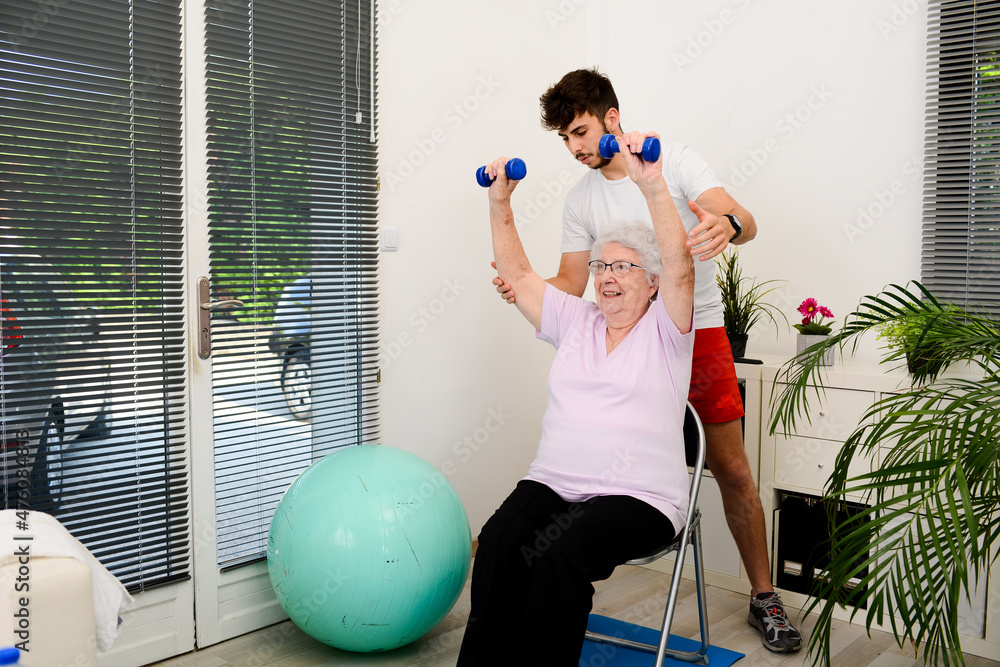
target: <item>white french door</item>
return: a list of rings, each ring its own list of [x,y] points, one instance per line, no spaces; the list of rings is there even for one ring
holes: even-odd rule
[[[192,324],[191,414],[196,637],[202,647],[284,619],[272,591],[264,559],[270,519],[286,487],[309,465],[336,448],[370,442],[376,438],[376,182],[371,59],[373,55],[372,2],[331,3],[326,0],[250,0],[208,3],[201,24],[187,20],[188,208],[188,311]]]
[[[136,604],[126,612],[113,648],[99,657],[101,667],[129,667],[154,662],[282,619],[272,593],[264,561],[269,520],[284,490],[303,469],[333,449],[376,440],[377,271],[373,0],[82,0],[45,6],[8,2],[0,16],[0,239],[0,362],[3,505],[51,513],[133,592]]]

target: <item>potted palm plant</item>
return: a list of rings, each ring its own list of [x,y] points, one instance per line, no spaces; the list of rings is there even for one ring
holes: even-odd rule
[[[843,446],[824,491],[834,506],[851,494],[865,494],[867,509],[845,521],[832,518],[830,558],[806,611],[820,613],[808,646],[815,664],[830,665],[832,615],[837,605],[850,605],[852,618],[866,608],[865,627],[888,621],[900,647],[909,642],[923,649],[927,664],[964,664],[958,627],[958,602],[975,586],[978,573],[995,559],[1000,535],[1000,321],[989,313],[939,299],[917,282],[907,289],[893,284],[877,295],[864,297],[858,309],[845,319],[841,329],[783,366],[773,387],[770,431],[795,428],[795,423],[808,418],[808,400],[823,388],[822,357],[827,348],[849,353],[865,333],[886,331],[898,325],[934,351],[934,362],[909,369],[913,385],[875,403]],[[877,471],[852,477],[847,471],[853,459],[870,453],[882,446],[882,464]],[[961,361],[982,372],[983,380],[940,376],[947,366]],[[906,345],[887,347],[883,363],[905,364]],[[849,587],[852,578],[861,583]]]
[[[731,246],[715,259],[717,265],[716,278],[721,294],[724,311],[724,325],[731,345],[734,358],[740,358],[745,356],[749,330],[765,316],[777,326],[775,315],[780,315],[788,323],[787,318],[778,308],[763,299],[778,287],[765,288],[768,284],[781,282],[777,280],[759,281],[755,278],[744,277],[739,261],[738,250]]]

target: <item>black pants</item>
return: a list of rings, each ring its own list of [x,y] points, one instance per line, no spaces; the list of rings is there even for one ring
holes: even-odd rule
[[[673,539],[674,527],[664,515],[646,502],[627,496],[601,496],[582,503],[567,503],[544,484],[522,480],[482,529],[475,558],[471,588],[471,611],[457,665],[461,667],[514,666],[577,667],[594,593],[592,582],[608,578],[617,566],[630,559],[644,556]]]

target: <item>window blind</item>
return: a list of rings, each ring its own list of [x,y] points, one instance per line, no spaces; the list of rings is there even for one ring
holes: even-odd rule
[[[79,0],[71,3],[6,3],[0,15],[0,188],[0,287],[4,320],[1,363],[4,507],[49,511],[132,591],[189,576],[188,473],[183,447],[186,420],[182,253],[180,3],[176,0],[113,2]]]
[[[1000,137],[1000,0],[931,0],[929,8],[928,37],[928,89],[926,123],[925,200],[923,218],[922,282],[936,294],[985,309],[1000,317]]]
[[[372,442],[377,434],[376,394],[377,370],[377,182],[374,119],[372,2],[330,2],[323,0],[246,0],[208,3],[206,10],[210,252],[213,298],[242,300],[243,308],[213,314],[213,373],[259,378],[253,408],[247,410],[246,388],[236,383],[214,385],[217,528],[219,565],[231,566],[263,557],[271,515],[285,489],[311,462],[338,447]],[[225,318],[235,318],[237,326],[222,326]]]

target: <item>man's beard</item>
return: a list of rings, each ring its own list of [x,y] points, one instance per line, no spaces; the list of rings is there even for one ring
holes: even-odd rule
[[[599,153],[591,157],[592,158],[591,162],[587,166],[592,169],[600,169],[608,164],[611,160],[603,158]]]
[[[609,164],[611,160],[607,159],[600,155],[599,151],[592,156],[591,162],[587,166],[592,169],[600,169]],[[603,121],[601,121],[601,126],[603,134],[612,134]]]

